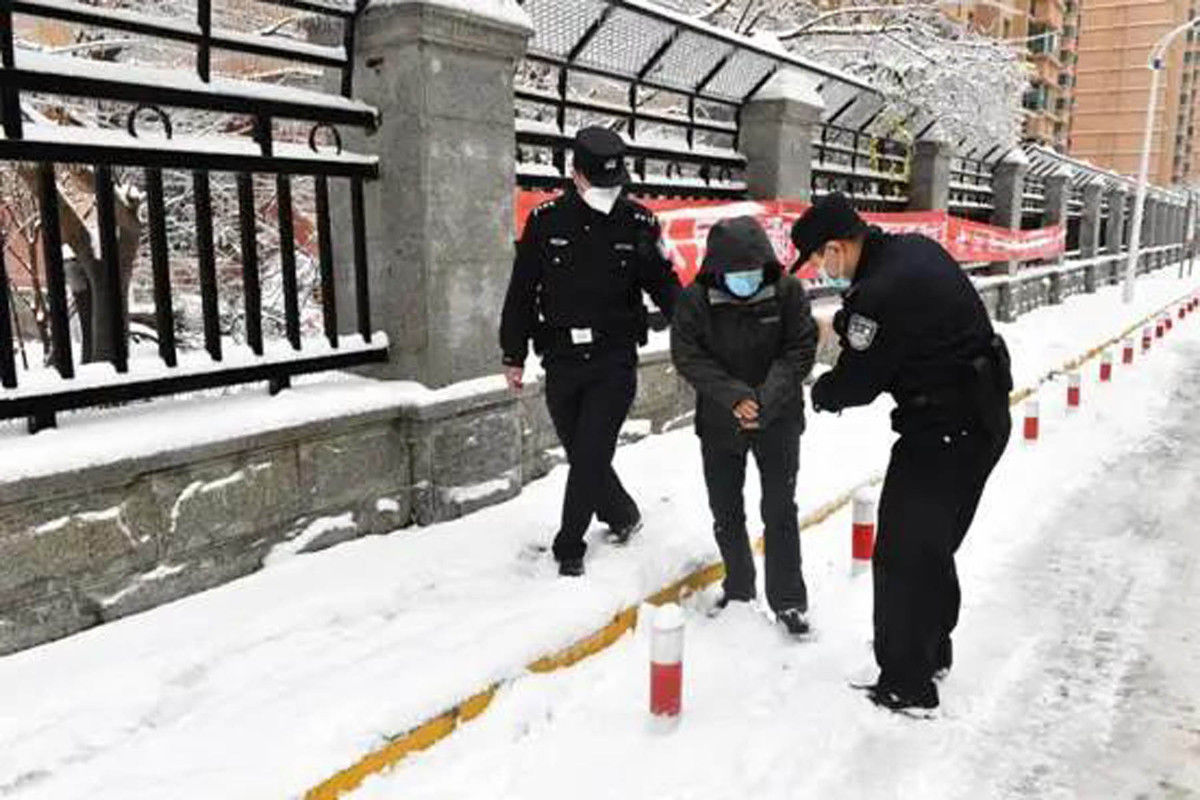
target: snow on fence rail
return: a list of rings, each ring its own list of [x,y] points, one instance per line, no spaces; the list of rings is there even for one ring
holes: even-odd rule
[[[28,417],[31,432],[54,425],[58,411],[254,381],[267,381],[274,392],[287,387],[293,375],[386,360],[388,343],[371,330],[363,182],[378,177],[377,159],[343,152],[337,124],[372,130],[378,122],[377,110],[352,98],[354,26],[367,0],[345,5],[309,0],[266,0],[271,4],[342,20],[342,46],[322,47],[257,33],[213,29],[212,0],[198,0],[196,24],[144,14],[100,8],[67,0],[15,0],[0,7],[0,117],[3,123],[0,156],[26,182],[40,221],[40,270],[46,282],[50,375],[45,369],[19,374],[13,356],[14,337],[4,247],[0,246],[0,419]],[[163,69],[16,48],[13,35],[13,17],[104,28],[196,47],[193,70]],[[177,354],[163,170],[185,170],[190,179],[205,352]],[[221,172],[235,175],[245,342],[232,352],[220,326],[212,177]],[[302,332],[296,262],[293,181],[302,178],[314,182],[322,338],[306,343]],[[213,49],[341,70],[341,95],[212,76]],[[127,294],[133,258],[124,242],[138,239],[137,208],[146,202],[158,366],[139,359],[131,372]],[[266,341],[263,323],[263,287],[254,174],[274,176],[283,318],[286,342]],[[340,347],[329,181],[348,183],[353,279],[356,341]],[[125,132],[51,120],[32,108],[48,94],[129,106]],[[252,120],[252,135],[175,136],[166,107],[191,112],[231,114]],[[307,144],[276,139],[277,119],[311,124]],[[95,198],[94,228],[73,202],[83,193]],[[162,135],[138,132],[138,122],[153,113]],[[118,179],[132,168],[143,178],[145,191]],[[78,315],[81,342],[72,341],[71,300]],[[112,372],[96,382],[93,363],[110,363]],[[333,137],[335,148],[318,146],[321,132]]]

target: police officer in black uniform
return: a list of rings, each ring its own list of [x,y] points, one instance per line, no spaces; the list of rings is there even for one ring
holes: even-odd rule
[[[866,225],[843,195],[835,194],[820,200],[795,224],[792,234],[801,261],[820,258],[829,277],[852,280],[833,323],[843,349],[835,366],[812,386],[812,403],[816,410],[833,412],[870,403],[882,392],[891,393],[897,404],[891,420],[899,438],[894,446],[880,501],[878,538],[874,555],[874,651],[881,673],[869,692],[873,702],[894,710],[937,707],[939,700],[934,677],[951,666],[951,633],[957,622],[961,596],[953,558],[972,521],[987,479],[1007,445],[1011,428],[1007,397],[1013,385],[1005,342],[995,333],[977,292],[957,262],[937,242],[919,235],[892,235]]]
[[[611,466],[618,435],[636,394],[637,345],[647,340],[647,315],[641,293],[646,292],[669,319],[680,287],[669,260],[664,256],[657,219],[646,208],[622,195],[629,177],[625,165],[626,149],[621,137],[605,128],[581,128],[574,142],[574,184],[562,195],[533,210],[520,240],[501,320],[500,341],[508,386],[519,391],[530,340],[544,361],[547,405],[570,465],[560,527],[552,548],[562,576],[583,575],[584,536],[594,515],[609,526],[609,540],[622,545],[641,527],[641,514]]]

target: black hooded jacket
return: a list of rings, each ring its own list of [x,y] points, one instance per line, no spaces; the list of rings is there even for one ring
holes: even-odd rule
[[[710,233],[705,261],[695,283],[680,296],[672,324],[671,347],[674,365],[697,392],[696,432],[701,436],[717,438],[735,446],[745,437],[733,414],[733,407],[745,398],[754,398],[760,406],[760,430],[764,432],[773,425],[791,423],[804,430],[803,380],[810,374],[816,354],[817,330],[806,293],[798,280],[784,274],[764,231],[752,217],[742,217],[720,221]],[[754,296],[744,299],[733,296],[725,287],[725,272],[753,269],[764,267],[764,284]]]

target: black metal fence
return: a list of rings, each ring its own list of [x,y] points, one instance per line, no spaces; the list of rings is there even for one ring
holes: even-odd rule
[[[948,208],[954,214],[984,222],[990,220],[994,202],[993,182],[994,178],[994,165],[985,159],[977,159],[966,157],[955,157],[951,163],[951,167]]]
[[[272,4],[343,21],[343,46],[328,47],[251,33],[214,28],[211,0],[198,0],[196,25],[62,0],[10,0],[0,5],[0,113],[3,123],[0,159],[28,171],[40,214],[41,254],[49,311],[51,380],[24,381],[14,364],[7,277],[0,258],[0,419],[28,418],[31,431],[54,425],[57,411],[248,382],[267,381],[274,392],[288,386],[291,376],[387,360],[387,344],[371,333],[363,183],[379,175],[375,158],[343,152],[336,125],[374,129],[378,112],[352,98],[354,23],[366,0],[345,7],[315,0],[266,0]],[[64,269],[59,175],[69,165],[84,165],[92,177],[100,268],[91,301],[106,304],[109,346],[103,355],[117,375],[104,380],[80,380],[71,332],[67,279]],[[145,189],[159,366],[131,370],[128,336],[127,280],[121,275],[114,190],[114,170],[141,170]],[[118,31],[196,48],[193,71],[146,68],[15,47],[12,24],[23,16]],[[177,346],[163,185],[164,169],[188,172],[194,199],[194,242],[202,308],[204,357],[181,364]],[[233,342],[221,336],[210,178],[224,172],[236,177],[244,341]],[[275,180],[286,347],[268,352],[264,345],[259,248],[256,233],[255,174]],[[297,179],[312,179],[315,198],[323,343],[302,338],[297,286],[292,188]],[[341,71],[341,95],[213,76],[213,51],[264,57]],[[126,130],[54,124],[22,103],[31,94],[79,98],[128,105]],[[233,115],[250,120],[253,136],[175,136],[167,108]],[[350,200],[349,224],[337,226],[352,237],[353,264],[335,264],[329,182],[346,181]],[[352,268],[358,342],[339,337],[335,272]],[[307,142],[277,140],[275,121],[311,126]],[[161,123],[160,135],[139,134],[138,123],[152,113]],[[319,146],[321,132],[336,146]],[[231,346],[243,350],[231,359]]]
[[[532,81],[519,81],[515,91],[519,112],[516,129],[518,186],[528,189],[560,188],[570,182],[569,150],[575,130],[585,124],[615,125],[629,141],[632,191],[639,195],[675,197],[737,199],[746,195],[743,173],[747,159],[736,151],[738,103],[703,97],[704,80],[696,91],[682,92],[647,78],[642,81],[630,81],[597,68],[545,56],[530,55],[525,69],[542,69],[543,82],[553,83],[553,90],[537,88]],[[593,99],[597,93],[603,95],[605,89],[621,98]]]
[[[858,129],[822,124],[818,135],[812,143],[812,191],[815,198],[838,190],[850,197],[860,209],[868,211],[901,211],[907,207],[910,164],[908,147],[900,141],[872,136]]]

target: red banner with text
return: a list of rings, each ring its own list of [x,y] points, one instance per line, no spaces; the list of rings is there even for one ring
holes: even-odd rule
[[[796,251],[789,237],[792,224],[810,205],[796,201],[704,201],[655,199],[640,201],[656,213],[662,225],[664,242],[682,282],[690,284],[702,263],[708,232],[718,220],[733,216],[753,216],[762,224],[772,242],[781,263],[789,266],[796,260]],[[1065,251],[1066,230],[1060,225],[1033,230],[1013,231],[933,211],[925,212],[863,213],[865,220],[891,233],[917,233],[938,241],[961,263],[1044,260],[1055,258]],[[516,224],[519,232],[533,208],[557,194],[553,192],[518,191],[516,202]],[[816,270],[796,274],[803,280],[819,281]]]

